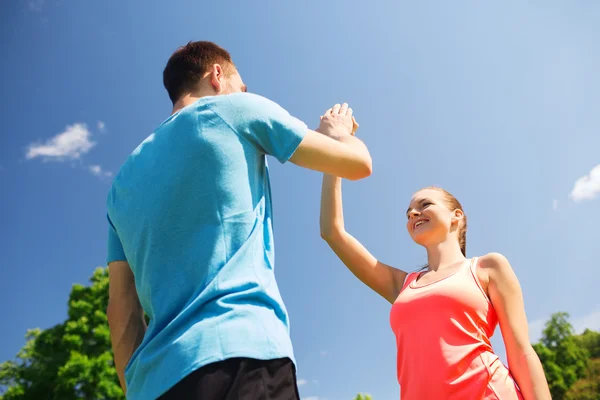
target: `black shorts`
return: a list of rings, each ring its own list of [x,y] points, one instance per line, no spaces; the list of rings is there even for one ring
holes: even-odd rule
[[[161,400],[300,400],[297,386],[295,366],[289,358],[269,360],[260,360],[245,358],[234,358],[207,365],[191,373],[158,399]]]

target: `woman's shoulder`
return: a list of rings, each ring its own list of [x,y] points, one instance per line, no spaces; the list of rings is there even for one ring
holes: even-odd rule
[[[478,266],[485,269],[496,269],[503,268],[510,265],[506,257],[500,253],[495,252],[491,252],[482,256],[476,257]]]
[[[516,278],[515,273],[511,265],[505,256],[499,253],[490,253],[480,257],[477,263],[477,271],[481,280],[498,282],[503,281],[514,281]]]

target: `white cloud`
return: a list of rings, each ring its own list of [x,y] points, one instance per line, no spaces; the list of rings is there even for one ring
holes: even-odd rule
[[[88,167],[90,168],[89,169],[92,174],[99,177],[108,177],[112,176],[112,173],[108,171],[104,171],[100,165],[92,165]]]
[[[301,400],[319,400],[319,397],[317,396],[311,396],[307,397],[302,397]]]
[[[575,317],[571,317],[569,320],[575,331],[578,334],[582,333],[586,328],[597,331],[600,331],[600,305],[598,305],[596,310],[586,315]],[[542,335],[546,322],[551,318],[549,317],[537,319],[528,323],[530,342],[535,343],[539,341]]]
[[[599,309],[587,315],[572,319],[572,324],[574,328],[577,333],[582,333],[586,328],[591,330],[600,331],[600,307],[597,308]]]
[[[558,200],[554,199],[552,204],[554,212],[555,211],[559,208],[558,207],[559,203]]]
[[[100,133],[101,132],[105,132],[105,123],[102,121],[98,121],[97,123],[97,127]]]
[[[304,379],[300,379],[297,381],[297,385],[300,386],[302,386],[306,384],[307,382],[308,381]]]
[[[40,157],[47,161],[61,161],[79,159],[82,155],[87,153],[97,144],[90,139],[92,135],[85,124],[77,123],[72,125],[68,125],[63,132],[48,140],[44,144],[36,143],[30,144],[27,151],[26,158],[29,159]]]
[[[29,10],[37,12],[41,12],[44,6],[45,2],[45,0],[30,0],[26,3],[28,3],[28,6]]]
[[[590,200],[594,198],[600,194],[600,164],[591,169],[590,173],[580,178],[575,182],[573,190],[571,192],[570,197],[576,202],[586,200]]]

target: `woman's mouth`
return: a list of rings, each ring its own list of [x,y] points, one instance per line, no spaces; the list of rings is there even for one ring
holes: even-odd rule
[[[416,221],[413,226],[413,229],[415,229],[420,226],[430,221],[427,219],[421,219],[417,221]]]

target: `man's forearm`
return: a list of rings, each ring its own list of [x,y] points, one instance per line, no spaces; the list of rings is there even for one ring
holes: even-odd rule
[[[366,158],[371,159],[371,157],[367,147],[364,142],[359,139],[356,136],[346,135],[335,140],[339,140],[338,141],[346,144],[351,146],[358,152]]]
[[[115,365],[122,389],[126,394],[126,384],[124,374],[125,368],[131,357],[142,341],[147,328],[141,308],[134,311],[127,311],[128,307],[124,307],[109,313],[109,325]]]

